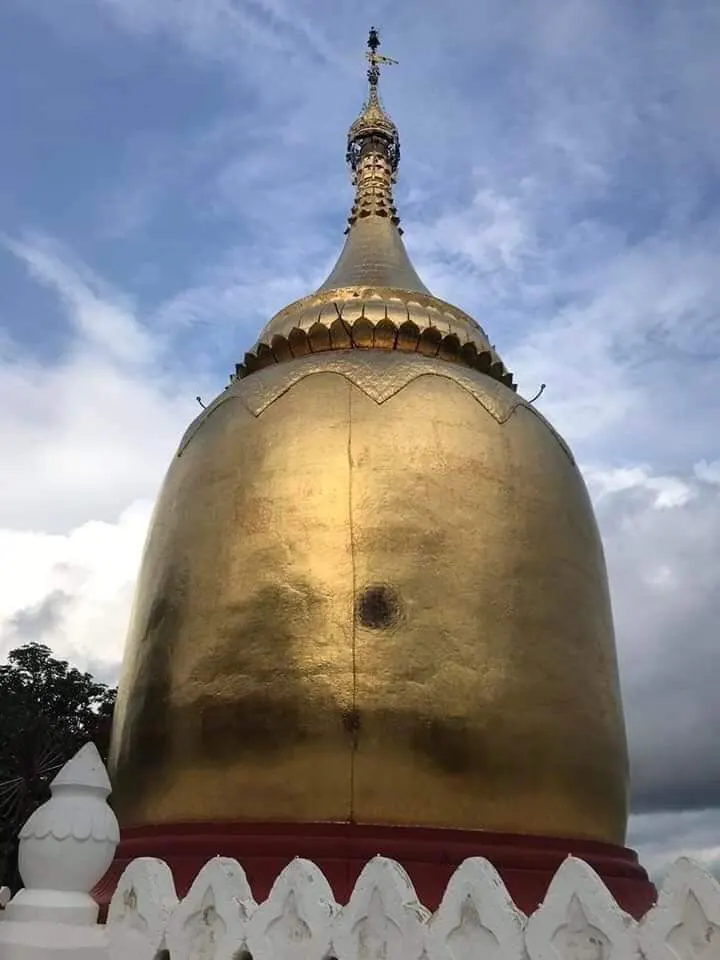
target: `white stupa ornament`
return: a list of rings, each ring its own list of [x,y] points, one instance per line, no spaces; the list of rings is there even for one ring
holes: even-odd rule
[[[88,743],[61,769],[51,784],[51,798],[33,813],[20,832],[19,867],[25,887],[7,904],[6,919],[16,921],[33,919],[84,926],[96,924],[98,906],[89,893],[104,875],[112,861],[119,839],[117,818],[106,802],[111,790],[111,785],[103,762],[94,744]]]

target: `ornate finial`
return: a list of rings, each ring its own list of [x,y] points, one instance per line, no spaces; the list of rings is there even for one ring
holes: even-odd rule
[[[394,175],[399,162],[399,138],[396,126],[382,108],[378,92],[378,84],[380,73],[380,65],[396,65],[397,61],[379,54],[380,39],[376,27],[371,27],[369,34],[366,57],[370,65],[367,73],[369,84],[368,96],[361,114],[351,127],[348,135],[347,160],[354,172],[356,172],[361,158],[369,147],[374,153],[384,156]]]
[[[377,53],[380,42],[377,30],[372,26],[369,34],[366,57],[370,65],[368,70],[369,92],[361,114],[349,129],[346,158],[353,172],[353,182],[357,189],[355,201],[349,219],[350,228],[360,218],[374,215],[388,218],[397,226],[399,222],[392,195],[392,188],[400,156],[399,136],[396,126],[383,109],[378,92],[378,83],[381,64],[397,64],[395,60]]]
[[[377,86],[380,74],[379,68],[380,64],[389,65],[397,65],[398,61],[376,53],[380,43],[379,35],[375,27],[371,27],[368,40],[368,49],[366,56],[370,63],[370,67],[368,71],[368,79],[372,87]]]
[[[414,269],[404,245],[392,191],[399,159],[398,129],[383,108],[377,92],[380,66],[397,62],[378,53],[380,40],[377,29],[372,26],[367,43],[369,92],[360,115],[348,130],[347,157],[356,191],[345,234],[347,238],[334,268],[317,291],[280,311],[264,328],[257,343],[237,366],[229,387],[271,364],[283,362],[308,351],[352,349],[356,347],[407,351],[441,357],[461,363],[514,389],[512,375],[508,372],[480,326],[460,310],[434,298]],[[452,317],[452,330],[443,337],[434,319],[440,315]],[[361,331],[376,322],[369,317],[379,317],[369,342]],[[181,453],[193,433],[191,429],[181,444]]]

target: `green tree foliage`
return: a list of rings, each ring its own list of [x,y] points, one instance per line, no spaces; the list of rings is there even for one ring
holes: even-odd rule
[[[97,681],[91,676],[52,656],[51,649],[38,643],[30,643],[9,652],[6,665],[0,666],[0,883],[16,888],[19,881],[17,873],[17,833],[33,811],[49,797],[49,784],[59,770],[85,742],[93,740],[105,760],[107,752],[116,691]]]

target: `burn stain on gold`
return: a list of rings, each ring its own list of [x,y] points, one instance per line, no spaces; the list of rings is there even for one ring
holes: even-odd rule
[[[387,629],[397,624],[402,616],[402,605],[399,595],[393,588],[386,584],[374,584],[367,587],[360,592],[356,605],[356,616],[359,622],[364,626],[374,630]]]

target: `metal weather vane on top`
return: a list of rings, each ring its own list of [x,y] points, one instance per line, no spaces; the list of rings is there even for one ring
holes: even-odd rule
[[[384,110],[379,98],[378,85],[381,65],[396,65],[398,61],[377,53],[380,41],[377,30],[371,27],[365,56],[370,65],[367,73],[369,88],[367,99],[360,115],[350,128],[348,136],[347,159],[353,170],[356,171],[364,147],[372,143],[376,145],[383,144],[382,151],[388,159],[393,175],[398,166],[400,153],[398,133],[394,123]]]
[[[379,79],[380,71],[379,69],[380,65],[398,65],[398,61],[377,53],[380,42],[379,35],[375,27],[371,27],[369,32],[368,49],[366,53],[366,57],[370,64],[368,72],[368,79],[372,86],[376,86]]]

